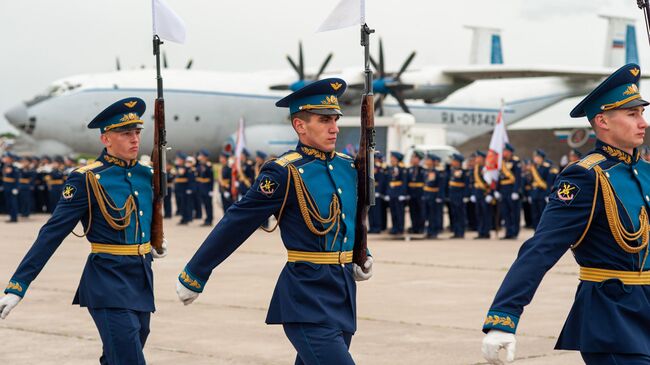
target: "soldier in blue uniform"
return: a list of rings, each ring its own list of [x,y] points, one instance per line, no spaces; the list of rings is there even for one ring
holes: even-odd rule
[[[424,212],[425,208],[423,199],[424,177],[424,168],[420,165],[425,154],[421,151],[415,150],[411,157],[410,166],[407,171],[407,189],[409,212],[411,220],[411,227],[408,229],[409,233],[419,234],[424,232],[425,217]]]
[[[212,203],[214,186],[214,174],[212,164],[209,160],[209,152],[203,148],[198,154],[197,177],[196,179],[201,203],[205,210],[206,216],[202,226],[212,226],[213,220],[213,207]]]
[[[18,157],[9,152],[6,152],[3,157],[3,168],[2,173],[3,191],[5,202],[7,212],[9,216],[9,220],[5,221],[8,223],[16,223],[19,210],[19,202],[18,198],[19,194],[19,188],[20,170],[15,164]]]
[[[49,209],[53,212],[56,208],[61,196],[65,179],[63,172],[63,165],[64,161],[62,156],[55,156],[52,161],[51,167],[51,171],[47,174],[46,179],[48,193]]]
[[[464,237],[466,225],[466,204],[469,200],[469,179],[467,173],[462,167],[462,163],[464,159],[462,155],[455,153],[452,157],[451,165],[448,177],[448,194],[450,213],[450,218],[453,234],[451,238],[459,239]]]
[[[233,203],[232,194],[232,187],[231,183],[232,177],[232,170],[228,162],[229,157],[231,156],[229,152],[223,151],[219,157],[219,162],[221,166],[221,171],[218,177],[219,190],[221,199],[223,212],[225,213],[232,204]]]
[[[402,161],[404,156],[399,151],[391,151],[390,166],[387,170],[388,177],[387,192],[385,198],[389,204],[392,226],[389,233],[395,235],[404,234],[405,204],[407,200],[407,172]]]
[[[497,293],[484,325],[483,354],[492,363],[497,363],[499,348],[506,348],[510,361],[515,357],[515,333],[524,308],[531,300],[545,273],[570,249],[580,268],[580,281],[572,308],[556,344],[556,349],[579,350],[587,365],[615,364],[624,365],[650,363],[650,333],[647,328],[650,320],[650,263],[647,259],[650,225],[647,212],[650,207],[650,164],[640,158],[638,147],[642,144],[648,125],[642,115],[647,102],[641,98],[638,87],[640,68],[635,64],[628,64],[613,73],[572,110],[571,117],[587,117],[597,136],[595,148],[580,161],[569,166],[558,176],[551,192],[549,202],[534,236],[523,245]]]
[[[34,187],[34,183],[36,172],[33,168],[32,164],[32,160],[29,156],[25,156],[20,159],[21,171],[21,175],[19,181],[19,209],[21,217],[29,217],[32,211],[33,205]]]
[[[376,234],[381,233],[384,229],[382,224],[385,217],[381,216],[386,211],[385,207],[386,181],[387,183],[386,169],[383,160],[383,154],[376,150],[374,162],[375,194],[375,205],[370,207],[368,213],[369,225],[368,234]]]
[[[444,170],[439,169],[437,165],[440,161],[440,157],[432,153],[428,153],[425,161],[424,180],[423,195],[422,199],[425,204],[425,212],[427,223],[426,238],[433,239],[437,237],[442,228],[442,219],[444,198],[445,194],[446,182],[444,174]]]
[[[173,165],[169,162],[166,162],[166,175],[167,189],[163,204],[164,206],[164,218],[168,219],[172,218],[173,214],[172,203],[172,197],[174,193],[174,183],[176,172]]]
[[[250,152],[244,147],[241,154],[241,165],[237,175],[238,184],[237,186],[238,190],[239,198],[245,196],[255,180],[255,171],[254,162],[250,158]]]
[[[501,239],[517,239],[520,228],[520,217],[521,207],[520,200],[521,182],[522,182],[520,161],[518,157],[513,155],[515,149],[510,143],[506,143],[503,153],[502,167],[499,174],[499,179],[497,189],[500,199],[500,215],[503,219],[505,223],[505,236]]]
[[[188,181],[187,177],[182,176],[185,172],[185,160],[188,156],[184,153],[179,151],[176,155],[174,163],[175,170],[174,189],[174,195],[176,203],[176,209],[175,216],[182,216],[185,204],[185,192],[188,185]]]
[[[179,175],[176,180],[179,184],[176,185],[178,189],[181,189],[182,202],[181,221],[177,224],[182,225],[187,225],[193,220],[194,214],[194,199],[196,187],[196,177],[194,167],[195,158],[191,156],[186,156],[183,166],[178,171]]]
[[[100,359],[100,364],[146,364],[142,350],[149,333],[150,314],[154,311],[152,256],[157,258],[166,255],[166,247],[160,253],[152,250],[149,242],[152,213],[152,169],[137,162],[142,124],[141,116],[145,109],[145,102],[138,98],[126,98],[108,107],[89,123],[88,128],[99,128],[105,148],[95,162],[72,173],[62,189],[60,200],[51,218],[41,229],[36,240],[12,276],[0,302],[1,318],[5,318],[24,296],[28,288],[61,243],[81,220],[83,227],[83,234],[92,245],[73,303],[88,308],[99,332],[103,345],[103,353]]]
[[[338,99],[346,87],[343,79],[329,78],[312,83],[277,102],[277,106],[290,108],[292,124],[299,137],[299,143],[295,151],[291,151],[265,164],[251,188],[241,200],[233,204],[180,274],[177,289],[180,299],[186,304],[191,303],[203,290],[214,268],[226,259],[234,251],[271,215],[276,215],[284,243],[288,251],[288,261],[280,275],[271,302],[266,320],[267,324],[282,324],[286,335],[297,351],[296,364],[349,365],[354,363],[348,349],[356,327],[356,281],[368,279],[372,274],[372,257],[365,262],[366,271],[352,262],[352,251],[355,239],[356,195],[356,171],[353,158],[334,151],[338,131],[337,120],[341,114]]]
[[[485,163],[486,154],[482,151],[476,151],[474,167],[472,171],[473,180],[473,185],[470,187],[471,191],[471,195],[470,200],[475,203],[475,208],[477,227],[477,231],[478,235],[474,239],[489,239],[493,219],[491,206],[494,201],[492,190],[489,184],[485,180],[483,176],[483,170]]]
[[[543,211],[544,211],[549,190],[548,185],[550,165],[545,159],[546,155],[544,151],[540,149],[534,151],[533,162],[529,165],[529,169],[531,184],[531,189],[529,193],[529,199],[531,206],[531,218],[532,228],[536,229],[539,223]]]

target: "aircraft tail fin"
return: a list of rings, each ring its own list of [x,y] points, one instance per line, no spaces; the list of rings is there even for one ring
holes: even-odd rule
[[[608,20],[608,27],[606,39],[606,43],[604,63],[604,67],[609,67],[616,68],[628,63],[639,63],[636,34],[635,19],[617,16],[600,15],[600,17]]]
[[[492,28],[477,26],[464,26],[467,28],[472,30],[473,32],[472,42],[470,56],[470,64],[503,64],[503,59],[501,37],[501,30],[496,28]]]

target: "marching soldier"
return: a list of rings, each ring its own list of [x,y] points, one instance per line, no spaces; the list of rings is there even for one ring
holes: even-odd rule
[[[368,213],[369,225],[368,234],[376,234],[381,233],[384,229],[383,224],[386,217],[382,214],[386,212],[385,205],[386,185],[387,181],[386,170],[383,160],[383,156],[378,150],[375,153],[374,163],[375,205],[370,207]]]
[[[503,152],[502,168],[499,174],[499,178],[497,190],[500,198],[500,214],[504,221],[506,233],[502,239],[517,239],[520,228],[520,211],[521,213],[520,197],[521,183],[522,179],[520,162],[518,157],[513,155],[515,149],[510,143],[506,143]]]
[[[52,212],[54,211],[60,199],[63,190],[63,186],[65,179],[63,172],[63,165],[64,161],[61,156],[55,156],[52,161],[51,167],[51,171],[47,175],[45,179],[47,184],[49,206]]]
[[[427,225],[426,238],[432,239],[436,239],[442,228],[442,221],[443,207],[445,192],[445,181],[444,170],[438,168],[437,164],[440,162],[440,157],[432,153],[428,153],[425,161],[424,182],[423,195],[423,199],[425,203],[425,210],[428,224]]]
[[[9,220],[5,221],[8,223],[16,223],[19,210],[19,203],[18,199],[19,191],[20,170],[15,166],[16,156],[9,152],[6,152],[3,157],[3,163],[2,178],[3,188],[6,210],[9,216]]]
[[[176,171],[174,167],[170,162],[166,162],[166,175],[167,189],[166,194],[164,198],[163,204],[164,208],[164,218],[168,219],[172,218],[173,213],[172,204],[172,196],[174,193],[174,182],[176,175]]]
[[[296,364],[350,365],[355,364],[349,352],[351,339],[356,329],[356,281],[369,279],[372,274],[372,257],[368,258],[364,265],[366,271],[352,262],[352,251],[355,239],[356,197],[356,171],[353,158],[334,151],[338,131],[337,120],[341,114],[337,99],[346,88],[342,79],[331,78],[314,82],[277,102],[277,106],[290,108],[292,124],[299,137],[299,143],[295,151],[291,151],[265,164],[258,178],[244,197],[230,208],[181,273],[177,285],[178,297],[186,304],[192,303],[203,290],[213,270],[231,254],[272,214],[276,215],[288,253],[288,261],[279,277],[266,320],[267,324],[282,324],[286,335],[297,351]]]
[[[389,233],[395,235],[404,234],[405,207],[405,203],[407,199],[407,191],[406,187],[407,179],[407,172],[402,161],[404,157],[402,153],[392,150],[390,159],[391,165],[388,169],[388,180],[387,193],[385,197],[386,201],[389,202],[392,226]]]
[[[485,180],[482,172],[484,167],[486,154],[482,151],[476,151],[474,167],[472,172],[473,178],[473,185],[471,186],[472,192],[470,200],[475,203],[476,211],[477,231],[478,235],[474,239],[489,239],[493,220],[491,206],[494,200],[493,194],[489,184]]]
[[[198,186],[201,204],[205,209],[206,217],[202,225],[203,226],[212,226],[213,218],[213,207],[212,203],[214,184],[214,174],[212,164],[209,160],[209,152],[203,148],[198,155],[199,162],[197,168],[197,177],[196,179]]]
[[[532,228],[536,229],[546,205],[546,200],[548,192],[548,185],[550,165],[545,159],[546,155],[544,151],[538,148],[533,155],[533,162],[529,165],[529,169],[531,181],[530,199],[531,207],[531,212]]]
[[[220,154],[219,159],[221,166],[221,172],[219,176],[219,188],[222,204],[224,214],[233,203],[231,179],[232,179],[232,170],[229,165],[228,160],[231,154],[225,151]]]
[[[455,153],[452,156],[450,171],[448,177],[448,197],[450,205],[450,217],[453,235],[450,238],[457,239],[464,238],[466,223],[466,204],[469,200],[469,178],[466,172],[462,167],[464,157],[460,154]]]
[[[196,190],[197,190],[196,182],[195,163],[196,162],[195,158],[191,156],[186,156],[184,167],[179,172],[179,176],[178,180],[184,181],[182,194],[183,196],[183,207],[181,221],[177,224],[182,225],[187,225],[193,220],[195,211],[194,207]]]
[[[166,248],[159,253],[149,245],[153,195],[151,168],[137,163],[142,123],[141,117],[145,109],[145,102],[138,98],[126,98],[108,107],[89,123],[88,128],[99,128],[105,148],[94,163],[74,171],[61,190],[60,202],[49,221],[41,228],[35,242],[18,267],[4,292],[5,296],[0,301],[1,316],[3,320],[25,295],[27,290],[61,243],[81,220],[84,234],[91,243],[91,249],[73,303],[87,308],[99,332],[103,345],[103,353],[100,359],[100,364],[145,364],[142,350],[149,333],[150,315],[154,310],[152,259],[166,256]]]
[[[410,166],[407,171],[407,179],[408,183],[407,188],[407,194],[409,198],[408,202],[411,221],[411,228],[408,229],[409,233],[419,234],[424,232],[424,225],[425,221],[423,196],[424,180],[423,168],[420,164],[425,154],[421,151],[415,150],[411,157]]]
[[[18,194],[20,215],[23,217],[29,217],[33,207],[34,183],[36,173],[32,166],[32,158],[25,156],[20,159],[21,172],[19,182],[19,196]]]
[[[650,317],[650,262],[647,258],[650,225],[647,212],[650,207],[650,193],[647,189],[650,179],[650,164],[640,158],[638,147],[642,144],[647,126],[642,114],[647,102],[640,97],[638,86],[640,71],[638,65],[628,64],[613,73],[572,110],[571,117],[587,117],[597,137],[595,148],[580,161],[569,166],[559,175],[551,192],[549,202],[534,236],[523,245],[497,293],[484,325],[483,354],[493,364],[499,363],[498,350],[506,347],[509,361],[515,358],[515,333],[524,308],[531,300],[545,273],[570,249],[580,267],[580,281],[572,308],[556,344],[556,349],[580,351],[586,365],[617,364],[625,365],[650,363],[650,334],[647,329]]]

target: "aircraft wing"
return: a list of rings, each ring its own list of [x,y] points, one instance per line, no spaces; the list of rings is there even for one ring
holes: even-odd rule
[[[511,78],[544,77],[565,77],[577,79],[598,79],[603,78],[611,74],[616,69],[612,68],[568,68],[565,66],[532,66],[492,65],[470,65],[458,67],[442,69],[443,74],[455,80],[465,82],[471,82],[481,80]]]

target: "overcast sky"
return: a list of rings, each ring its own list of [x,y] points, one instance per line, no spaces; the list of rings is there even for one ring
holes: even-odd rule
[[[622,15],[637,19],[637,36],[642,66],[647,67],[650,50],[641,13],[634,0],[467,0],[463,1],[417,0],[367,0],[367,22],[383,39],[388,69],[396,69],[413,49],[419,53],[412,63],[413,68],[425,65],[456,65],[468,63],[471,33],[462,25],[484,25],[502,28],[504,63],[602,66],[607,22],[597,14]],[[0,113],[42,91],[54,80],[81,73],[100,73],[114,70],[116,57],[120,58],[123,69],[153,64],[151,44],[151,0],[25,0],[17,1],[1,0],[0,5]],[[257,0],[235,1],[205,0],[167,0],[168,4],[186,21],[188,34],[185,46],[168,43],[164,46],[171,66],[183,67],[189,58],[194,59],[194,68],[204,70],[235,71],[285,69],[289,67],[285,59],[287,53],[296,57],[298,40],[303,40],[307,67],[317,68],[329,51],[336,53],[328,69],[362,66],[362,55],[357,28],[321,33],[313,33],[339,0]],[[0,132],[8,130],[4,118],[0,116]],[[376,50],[376,35],[372,47]],[[152,88],[156,81],[152,73]]]

